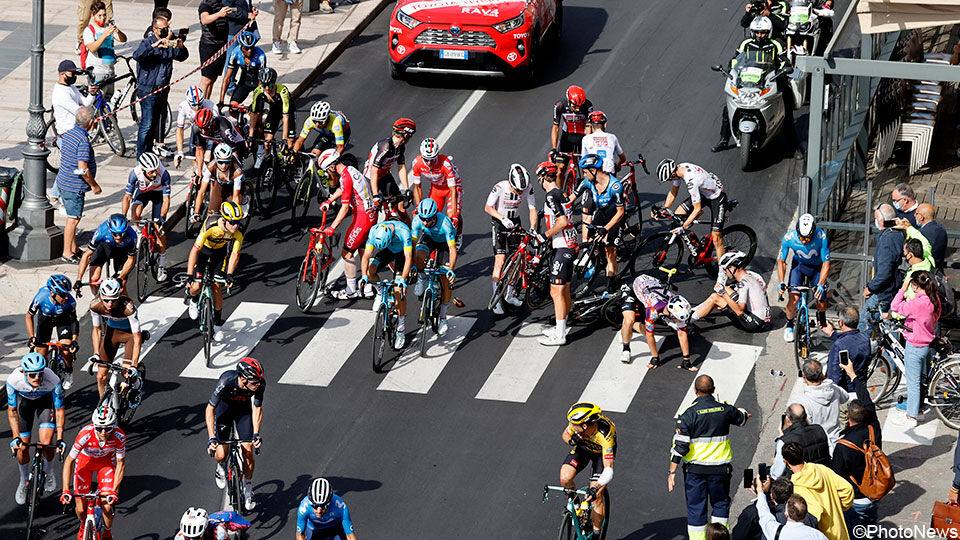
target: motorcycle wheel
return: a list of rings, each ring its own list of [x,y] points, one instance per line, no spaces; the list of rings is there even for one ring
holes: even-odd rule
[[[743,171],[748,171],[752,164],[751,162],[752,154],[752,133],[741,133],[739,152],[739,162],[740,166]]]

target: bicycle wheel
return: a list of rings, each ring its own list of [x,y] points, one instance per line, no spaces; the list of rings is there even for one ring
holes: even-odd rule
[[[866,384],[871,400],[875,403],[879,402],[889,396],[895,387],[892,383],[894,377],[893,375],[895,368],[890,361],[882,349],[872,358],[868,372]]]
[[[608,299],[603,306],[601,310],[603,320],[612,328],[618,330],[622,328],[623,318],[621,307],[622,301],[622,296],[618,294]]]
[[[378,311],[374,327],[374,331],[372,347],[372,361],[374,373],[380,373],[382,368],[382,362],[388,339],[387,332],[387,313],[386,306],[381,305]]]
[[[755,255],[757,247],[757,236],[754,230],[748,226],[743,224],[735,224],[724,228],[723,235],[722,234],[724,248],[726,252],[736,251],[740,251],[746,254],[745,264],[749,263]]]
[[[274,158],[272,152],[266,155],[257,179],[254,193],[257,206],[261,213],[269,213],[274,204],[276,195],[275,176],[276,171]]]
[[[570,290],[572,298],[579,298],[584,296],[592,290],[598,281],[598,276],[605,275],[606,259],[603,249],[599,244],[592,244],[587,252],[575,258],[574,267]]]
[[[130,425],[142,399],[146,382],[145,365],[141,363],[137,365],[137,370],[141,385],[139,389],[128,388],[126,397],[122,401],[121,410],[118,416],[118,423],[123,427],[127,427]]]
[[[191,217],[196,199],[199,193],[199,185],[191,180],[191,185],[188,191],[188,195],[185,205],[185,214],[183,219],[185,234],[189,237],[197,233],[202,225],[202,221],[195,223],[191,222]],[[201,205],[201,217],[205,213],[204,209],[205,205]]]
[[[56,173],[59,171],[61,156],[59,145],[59,135],[56,128],[55,121],[52,117],[45,125],[41,137],[43,141],[43,145],[49,152],[46,158],[46,168],[51,172]]]
[[[800,307],[796,315],[794,323],[794,344],[795,360],[798,370],[802,368],[802,364],[809,356],[809,328],[808,311]],[[801,302],[806,299],[801,295]]]
[[[200,302],[199,308],[204,344],[204,354],[207,367],[211,367],[210,363],[211,351],[214,338],[214,312],[212,298],[205,295]]]
[[[605,540],[609,522],[610,522],[610,510],[611,508],[609,492],[609,488],[604,490],[601,496],[604,504],[604,518],[602,523],[601,528],[600,540]]]
[[[627,226],[621,234],[620,242],[616,247],[617,252],[618,272],[618,277],[633,277],[628,274],[629,267],[632,257],[642,242],[642,224],[638,223],[639,224]]]
[[[133,120],[136,124],[140,124],[140,106],[137,102],[138,98],[138,92],[135,86],[130,95],[129,109]]]
[[[574,525],[574,516],[567,511],[564,511],[563,514],[558,540],[576,540],[577,536]]]
[[[309,207],[310,195],[313,182],[313,174],[308,170],[303,173],[296,189],[292,202],[291,213],[291,224],[298,225],[301,219],[306,216],[307,211]]]
[[[39,459],[34,459],[32,474],[32,480],[29,487],[30,490],[28,502],[27,535],[27,539],[30,540],[34,537],[33,532],[33,525],[38,505],[40,501],[45,480],[43,467]]]
[[[149,280],[151,271],[150,264],[151,253],[148,238],[141,238],[136,255],[135,274],[136,296],[139,302],[143,303],[148,296]]]
[[[671,232],[663,231],[650,236],[641,243],[631,260],[629,266],[631,277],[646,272],[657,275],[659,269],[664,268],[668,270],[675,269],[679,270],[682,255],[684,250],[680,241],[669,242],[672,236]]]
[[[230,460],[230,468],[228,472],[228,488],[231,492],[232,504],[234,507],[234,511],[241,514],[245,513],[245,507],[243,503],[243,483],[242,468],[235,457]]]
[[[311,249],[303,261],[298,272],[296,286],[296,293],[297,303],[300,310],[305,313],[309,312],[313,305],[318,293],[321,281],[318,275],[320,260],[320,252],[316,249]]]
[[[433,303],[433,292],[428,284],[421,301],[421,317],[419,334],[419,353],[420,357],[425,357],[426,346],[429,334],[429,329],[433,315],[432,311]]]
[[[928,398],[929,404],[943,424],[955,430],[960,430],[960,358],[946,362],[938,367],[931,378],[928,388]]]
[[[125,151],[125,141],[115,114],[111,114],[99,120],[98,129],[103,138],[114,153],[118,156],[123,156]],[[109,114],[109,106],[104,105],[103,112]]]
[[[547,303],[551,300],[550,292],[549,271],[549,264],[547,259],[542,259],[530,274],[525,294],[525,302],[528,308],[532,310],[538,309]]]
[[[498,303],[502,302],[506,294],[506,290],[510,284],[515,286],[520,266],[519,260],[520,254],[518,251],[509,259],[501,271],[500,279],[498,280],[492,296],[488,304],[487,309],[493,309]]]

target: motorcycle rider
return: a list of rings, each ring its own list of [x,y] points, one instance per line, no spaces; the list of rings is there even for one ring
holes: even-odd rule
[[[783,0],[753,0],[745,6],[745,12],[740,21],[741,28],[750,28],[751,24],[756,18],[763,17],[769,18],[772,25],[773,38],[782,39],[789,21],[789,16],[790,10],[789,3]]]

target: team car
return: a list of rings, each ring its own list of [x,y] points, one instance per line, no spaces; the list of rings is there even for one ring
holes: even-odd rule
[[[394,79],[400,79],[407,73],[451,73],[484,76],[515,76],[523,78],[533,75],[542,47],[559,40],[562,27],[562,0],[399,0],[391,18],[388,43],[391,75]]]

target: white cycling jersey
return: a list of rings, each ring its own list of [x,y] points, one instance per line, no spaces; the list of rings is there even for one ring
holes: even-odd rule
[[[680,163],[677,169],[684,169],[684,176],[682,179],[678,177],[673,182],[673,186],[680,186],[682,181],[685,184],[690,196],[690,202],[695,204],[701,202],[701,197],[709,200],[713,200],[720,196],[723,189],[722,183],[717,176],[709,172],[697,165],[690,163]]]
[[[613,174],[615,169],[615,164],[617,157],[623,154],[623,150],[616,135],[599,130],[595,130],[591,134],[584,136],[581,143],[582,151],[582,155],[593,154],[599,155],[602,159],[602,170],[609,174]]]
[[[766,322],[770,322],[770,309],[766,291],[767,284],[760,275],[752,271],[746,271],[746,273],[740,281],[736,284],[735,289],[737,293],[736,302],[745,304],[745,309],[755,316]]]
[[[519,209],[523,200],[525,198],[529,209],[536,209],[536,202],[533,193],[532,185],[529,185],[523,193],[517,194],[512,190],[508,181],[504,180],[495,184],[487,198],[486,205],[491,206],[503,216],[515,221],[519,219]]]
[[[193,125],[196,114],[199,110],[194,110],[186,100],[183,100],[178,107],[177,126],[178,129],[182,129]],[[209,109],[215,116],[219,115],[215,105],[210,99],[203,99],[201,103],[201,108]]]

